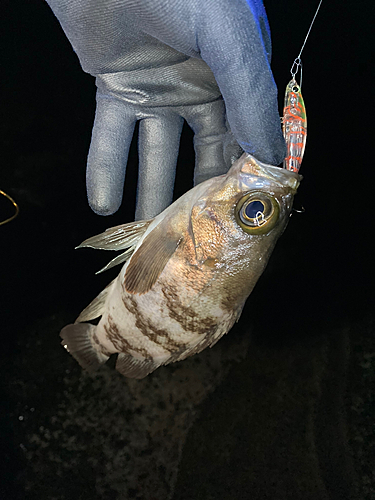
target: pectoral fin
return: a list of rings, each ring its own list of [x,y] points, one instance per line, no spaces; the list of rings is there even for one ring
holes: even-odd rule
[[[137,294],[143,294],[149,291],[155,283],[169,260],[177,248],[182,238],[181,232],[177,230],[173,230],[167,217],[147,235],[141,245],[132,256],[127,268],[124,281],[126,290],[130,293]]]

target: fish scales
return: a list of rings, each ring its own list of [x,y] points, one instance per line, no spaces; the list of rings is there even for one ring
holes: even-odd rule
[[[99,367],[112,354],[118,353],[116,368],[127,377],[142,378],[160,366],[186,358],[217,342],[233,325],[240,315],[245,302],[263,271],[278,239],[287,225],[294,196],[301,178],[298,174],[259,162],[250,155],[244,154],[231,168],[227,174],[208,180],[192,189],[151,221],[125,224],[85,241],[80,246],[121,250],[128,249],[115,262],[128,259],[117,278],[82,312],[75,324],[66,326],[61,333],[62,343],[84,368],[91,370]],[[102,316],[97,326],[81,322],[91,320],[98,316]]]

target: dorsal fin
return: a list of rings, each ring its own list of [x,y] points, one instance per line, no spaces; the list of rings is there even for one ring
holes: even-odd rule
[[[81,312],[79,316],[74,323],[79,323],[91,320],[96,318],[102,315],[104,311],[105,302],[108,294],[115,280],[113,280],[85,309]]]
[[[167,216],[147,235],[141,245],[132,256],[125,273],[124,284],[127,291],[134,294],[143,294],[149,291],[155,283],[169,260],[177,248],[182,238],[181,232],[173,229]]]
[[[143,235],[153,220],[154,219],[137,221],[113,227],[100,234],[87,239],[75,248],[91,247],[91,248],[107,250],[123,250],[132,246],[135,246]]]
[[[126,261],[132,254],[134,252],[135,246],[132,246],[123,253],[119,255],[110,261],[108,264],[94,274],[99,274],[117,265]]]

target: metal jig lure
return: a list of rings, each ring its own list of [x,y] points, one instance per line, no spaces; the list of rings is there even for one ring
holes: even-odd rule
[[[307,125],[306,110],[301,91],[302,83],[302,64],[301,55],[323,0],[320,0],[319,4],[315,13],[300,51],[290,70],[292,77],[286,88],[282,121],[283,125],[283,133],[287,148],[287,154],[283,163],[283,168],[294,172],[298,172],[301,166],[305,148],[307,135]],[[298,71],[300,71],[300,81],[298,85],[296,78]]]
[[[283,132],[287,148],[287,154],[283,164],[283,168],[298,173],[301,165],[305,148],[307,133],[307,123],[305,107],[300,87],[294,78],[287,85],[285,94],[283,120]]]

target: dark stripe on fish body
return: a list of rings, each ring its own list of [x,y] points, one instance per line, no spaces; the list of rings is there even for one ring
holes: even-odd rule
[[[185,331],[196,334],[203,335],[217,325],[217,319],[210,317],[197,317],[196,310],[188,306],[182,306],[177,293],[173,289],[171,286],[166,286],[161,288],[163,295],[164,295],[170,318],[178,322]]]
[[[171,352],[182,351],[186,348],[186,343],[172,339],[167,331],[163,329],[159,329],[154,326],[148,318],[144,318],[138,309],[136,301],[133,296],[126,294],[123,298],[124,307],[135,317],[135,325],[143,335],[156,344]],[[163,338],[165,342],[159,342],[158,337]]]
[[[200,352],[213,343],[217,343],[213,341],[214,335],[217,331],[217,327],[210,330],[206,330],[205,335],[195,346],[189,347],[181,353],[177,353],[173,354],[168,362],[180,361]],[[218,338],[221,338],[222,334],[221,336]]]
[[[108,316],[108,323],[104,323],[104,328],[106,332],[108,338],[118,350],[120,352],[127,352],[131,350],[140,354],[146,359],[152,360],[153,359],[150,355],[148,351],[144,348],[137,347],[129,343],[120,333],[117,326],[113,320],[112,316]]]
[[[92,339],[96,349],[101,352],[108,357],[111,356],[111,353],[104,348],[100,342],[95,332],[92,337]]]

